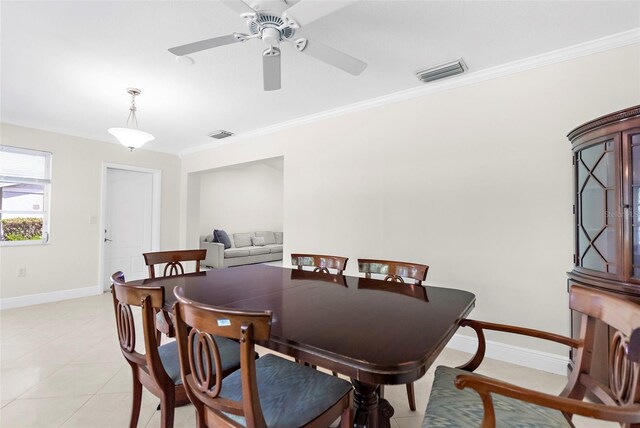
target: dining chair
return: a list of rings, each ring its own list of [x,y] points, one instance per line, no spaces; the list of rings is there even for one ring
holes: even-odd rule
[[[195,250],[179,250],[143,253],[144,258],[149,270],[149,278],[156,278],[155,265],[165,264],[162,274],[162,277],[186,274],[182,263],[191,261],[195,261],[195,272],[200,272],[200,262],[206,259],[206,249],[197,249]]]
[[[292,265],[297,266],[297,270],[304,270],[303,267],[313,267],[312,271],[330,274],[329,269],[335,269],[337,274],[338,275],[342,276],[347,264],[348,258],[337,256],[294,253],[296,254],[291,254]],[[296,358],[295,361],[309,366],[313,368],[317,366],[303,362]],[[332,371],[333,376],[338,376],[337,372]]]
[[[113,298],[117,332],[121,351],[132,371],[133,383],[133,400],[130,427],[135,428],[138,422],[143,386],[160,399],[161,428],[172,428],[174,419],[174,408],[189,403],[180,373],[177,343],[175,341],[159,346],[154,326],[154,313],[164,306],[164,287],[133,286],[126,283],[123,272],[116,272],[112,277],[111,291]],[[216,343],[221,352],[228,356],[223,366],[211,374],[232,372],[239,367],[240,347],[235,341],[216,337]],[[144,339],[144,347],[143,354],[136,349],[136,325],[131,306],[141,307],[142,320],[142,335]]]
[[[271,333],[272,311],[243,311],[206,305],[186,299],[181,288],[177,286],[174,292],[178,300],[174,305],[181,371],[187,394],[196,408],[198,427],[247,427],[254,428],[277,427],[286,428],[309,427],[327,427],[340,416],[342,428],[350,427],[352,423],[351,398],[352,385],[348,382],[271,354],[255,359],[255,341],[268,341]],[[210,372],[224,364],[224,356],[217,343],[211,340],[211,334],[240,341],[240,369],[222,379],[213,377]]]
[[[335,269],[339,275],[342,275],[346,267],[348,258],[336,256],[309,254],[291,254],[292,265],[297,267],[299,270],[303,270],[303,267],[314,267],[313,271],[316,272],[330,273],[329,269]]]
[[[460,325],[474,329],[478,338],[478,348],[476,354],[464,366],[453,368],[440,366],[436,370],[433,384],[422,427],[439,426],[471,427],[520,426],[539,427],[574,427],[571,421],[573,414],[605,421],[617,422],[624,427],[640,428],[640,305],[624,300],[609,293],[575,285],[570,288],[569,307],[581,315],[580,335],[577,339],[543,331],[507,325],[464,319]],[[559,395],[548,394],[525,388],[492,378],[471,373],[480,366],[486,351],[485,331],[497,331],[522,335],[559,343],[574,349],[574,362],[565,387]],[[603,327],[608,328],[611,354],[608,366],[609,384],[605,385],[592,376],[601,368],[593,364],[595,335]],[[602,403],[582,401],[588,392]]]
[[[405,283],[404,278],[408,278],[413,279],[414,285],[421,286],[423,282],[426,278],[429,266],[421,264],[406,262],[371,259],[358,259],[358,267],[360,273],[364,273],[366,278],[371,278],[372,274],[385,275],[384,281],[390,281],[394,282]],[[414,385],[413,382],[406,384],[407,395],[410,409],[415,412],[416,408]],[[380,385],[380,397],[384,397],[384,386]]]
[[[191,261],[195,261],[195,272],[200,272],[200,262],[206,259],[207,249],[198,249],[194,250],[178,250],[142,253],[149,271],[149,278],[156,278],[156,265],[165,265],[161,277],[181,275],[185,274],[185,270],[182,263]],[[173,327],[172,315],[163,310],[159,310],[156,315],[156,320],[157,338],[160,342],[160,333],[164,333],[168,337],[174,337],[175,333]]]

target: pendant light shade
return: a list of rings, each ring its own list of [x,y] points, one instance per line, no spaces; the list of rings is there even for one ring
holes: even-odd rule
[[[109,128],[108,132],[117,138],[120,143],[131,150],[139,148],[146,143],[155,139],[154,136],[146,132],[141,131],[137,129],[138,124],[137,123],[135,99],[136,96],[141,94],[140,90],[136,88],[128,88],[127,91],[132,97],[129,116],[125,128]]]
[[[108,132],[117,138],[120,143],[126,147],[130,148],[131,150],[136,149],[140,147],[146,143],[155,139],[154,136],[146,132],[131,128],[109,128]]]

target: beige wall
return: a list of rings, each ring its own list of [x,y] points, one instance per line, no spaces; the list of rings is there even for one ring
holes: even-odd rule
[[[213,229],[223,229],[230,233],[264,230],[281,231],[283,223],[283,181],[282,158],[264,162],[250,163],[218,169],[201,174],[200,178],[199,213],[199,235],[207,235],[212,233]]]
[[[574,127],[590,119],[640,102],[640,47],[636,44],[449,90],[350,113],[256,137],[183,157],[183,188],[187,188],[187,173],[276,156],[285,156],[284,204],[285,262],[290,252],[303,251],[342,255],[350,258],[347,273],[355,273],[357,257],[376,257],[421,262],[431,265],[427,284],[471,290],[478,298],[473,318],[524,325],[569,334],[569,315],[565,273],[572,267],[571,154],[566,134]],[[497,341],[564,354],[566,349],[526,339],[492,335]],[[185,196],[183,223],[193,208]],[[182,236],[187,243],[195,237]]]
[[[10,247],[0,247],[0,290],[2,299],[21,296],[89,287],[97,287],[99,283],[99,271],[100,217],[102,163],[114,163],[162,170],[161,249],[177,248],[179,240],[179,232],[176,225],[179,220],[179,184],[180,160],[177,156],[142,150],[130,152],[122,146],[5,124],[0,127],[1,144],[52,152],[52,177],[50,231],[50,243],[45,245]],[[17,273],[18,267],[27,267],[27,276],[18,278]],[[96,224],[90,224],[90,216],[97,216]]]

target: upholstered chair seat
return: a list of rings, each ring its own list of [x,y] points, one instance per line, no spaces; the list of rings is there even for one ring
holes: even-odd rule
[[[455,385],[456,376],[470,373],[460,369],[439,366],[436,370],[429,401],[422,426],[424,428],[477,428],[481,426],[484,412],[482,401],[479,394],[472,389],[459,390]],[[561,412],[556,410],[539,406],[496,394],[492,394],[492,398],[497,421],[496,428],[504,427],[515,428],[563,428],[571,426]]]
[[[422,428],[508,427],[513,428],[557,428],[574,427],[572,420],[574,415],[605,421],[616,422],[625,428],[640,428],[640,305],[621,298],[611,293],[573,284],[569,291],[569,307],[575,315],[580,314],[580,338],[574,338],[540,330],[468,319],[463,319],[459,325],[474,329],[478,338],[478,347],[475,355],[465,364],[457,368],[438,367],[435,373],[433,385]],[[573,367],[569,374],[565,388],[557,395],[529,389],[486,376],[472,373],[483,363],[487,347],[484,331],[496,331],[520,335],[550,341],[573,348]],[[600,327],[599,323],[609,331],[612,356],[609,361],[607,385],[598,379],[600,367],[595,367],[592,358],[595,352],[596,332]],[[584,401],[588,392],[595,401]]]
[[[336,377],[326,375],[309,367],[295,363],[272,354],[268,354],[256,360],[255,366],[259,399],[266,424],[269,428],[293,428],[305,426],[343,398],[352,388],[351,383]],[[242,401],[241,371],[238,370],[223,379],[221,397],[237,401]],[[226,415],[243,426],[246,426],[244,417],[227,414]]]
[[[222,371],[224,376],[238,369],[240,365],[240,349],[239,344],[235,341],[220,337],[213,337],[218,347],[222,361]],[[175,385],[182,384],[177,342],[173,341],[158,347],[158,352],[163,366],[168,375],[173,381]],[[215,368],[212,368],[212,374],[215,374]]]

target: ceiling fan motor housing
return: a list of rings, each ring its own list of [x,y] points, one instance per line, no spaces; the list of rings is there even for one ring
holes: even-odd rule
[[[264,28],[262,31],[262,40],[269,45],[273,47],[278,46],[281,39],[281,35],[280,31],[275,28]]]
[[[269,46],[277,46],[282,39],[290,39],[295,34],[295,28],[292,27],[289,22],[285,22],[281,17],[271,13],[257,13],[252,16],[246,16],[247,20],[247,25],[250,33],[254,35],[259,35]]]

